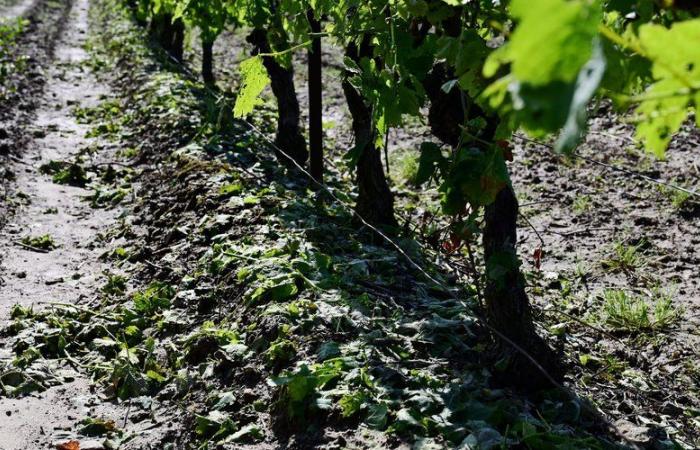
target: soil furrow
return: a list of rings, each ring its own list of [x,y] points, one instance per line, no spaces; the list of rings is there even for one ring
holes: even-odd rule
[[[0,316],[4,322],[9,318],[11,309],[15,304],[38,309],[49,308],[52,302],[72,304],[95,291],[105,267],[99,261],[100,248],[97,242],[100,235],[114,221],[119,211],[94,210],[84,199],[90,192],[84,188],[54,183],[52,175],[41,173],[41,168],[52,162],[70,163],[85,148],[106,148],[103,142],[87,137],[89,126],[78,123],[74,113],[75,107],[92,107],[109,92],[107,86],[99,83],[84,66],[87,58],[84,46],[87,34],[87,0],[77,0],[73,6],[68,23],[55,51],[55,60],[47,74],[46,92],[36,112],[36,118],[30,126],[34,139],[21,152],[14,170],[16,174],[15,189],[21,203],[0,234],[0,252],[3,258],[0,276],[4,281],[0,289]],[[68,383],[48,390],[40,395],[21,399],[0,399],[0,410],[4,414],[0,426],[0,448],[7,450],[17,449],[43,448],[50,442],[71,437],[68,431],[78,418],[99,413],[92,408],[96,402],[89,388],[89,381],[70,367],[64,367],[62,377]],[[38,249],[29,240],[46,235],[56,246],[52,249]],[[11,359],[11,351],[4,342],[0,349],[0,357]],[[108,406],[100,406],[100,414],[105,413]]]

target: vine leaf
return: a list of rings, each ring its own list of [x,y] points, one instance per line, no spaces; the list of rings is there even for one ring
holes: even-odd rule
[[[654,84],[644,93],[651,98],[641,102],[636,111],[638,120],[635,137],[638,141],[642,142],[645,148],[659,158],[663,158],[673,135],[680,129],[688,114],[688,97],[680,95],[665,95],[671,92],[677,91],[684,86],[673,79],[665,79]]]
[[[270,82],[270,80],[263,63],[262,57],[258,56],[254,56],[242,62],[240,65],[242,80],[242,86],[235,103],[233,112],[235,118],[240,118],[246,116],[251,113],[256,106],[263,102],[259,97],[262,92]]]
[[[636,138],[644,144],[647,150],[662,158],[673,135],[679,130],[687,116],[689,106],[694,104],[697,112],[700,86],[700,48],[697,44],[700,39],[700,20],[690,20],[674,24],[670,29],[659,25],[651,24],[643,25],[639,31],[639,43],[645,55],[652,63],[652,76],[657,81],[645,91],[642,101],[637,109],[638,119]]]
[[[512,0],[511,11],[518,24],[509,42],[490,54],[484,64],[482,71],[486,77],[495,76],[502,65],[510,63],[510,74],[494,82],[481,94],[491,107],[498,108],[501,115],[511,121],[510,128],[515,129],[521,126],[531,135],[537,138],[543,138],[564,128],[564,132],[558,143],[559,150],[569,150],[576,145],[585,127],[587,103],[596,91],[605,72],[605,60],[599,45],[598,28],[602,13],[599,1],[535,0]],[[509,105],[505,100],[508,93],[512,101]]]
[[[521,21],[514,32],[507,52],[512,62],[512,72],[520,82],[535,85],[545,85],[555,81],[573,82],[581,69],[591,57],[593,40],[597,35],[602,13],[598,2],[555,0],[514,0],[511,9],[513,16]]]

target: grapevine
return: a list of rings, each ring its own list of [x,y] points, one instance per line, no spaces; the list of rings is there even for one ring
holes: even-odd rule
[[[275,448],[618,448],[695,448],[700,434],[697,382],[700,367],[694,347],[698,237],[697,168],[691,159],[700,121],[700,5],[681,0],[34,0],[24,18],[0,23],[0,160],[8,228],[0,227],[0,285],[16,305],[0,301],[10,320],[0,331],[0,399],[49,392],[34,399],[41,408],[55,399],[53,388],[71,379],[97,399],[95,384],[106,388],[91,411],[120,411],[122,422],[88,416],[74,436],[104,436],[104,447],[224,448],[252,445]],[[16,409],[0,434],[24,421]],[[71,440],[55,446],[74,449],[83,443]],[[2,8],[31,0],[7,0]]]

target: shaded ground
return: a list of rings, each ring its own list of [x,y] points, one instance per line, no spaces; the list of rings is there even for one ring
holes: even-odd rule
[[[570,161],[553,155],[546,147],[515,138],[515,159],[511,170],[522,207],[520,251],[542,332],[554,337],[572,371],[570,381],[578,391],[600,403],[613,421],[619,423],[623,432],[641,435],[642,442],[649,442],[658,427],[679,430],[688,446],[700,438],[699,408],[700,354],[698,350],[700,315],[700,278],[697,274],[700,252],[700,197],[679,191],[665,182],[698,192],[700,175],[697,166],[698,133],[687,128],[673,142],[666,161],[658,160],[633,144],[633,127],[619,123],[619,118],[605,107],[592,112],[591,132],[586,143],[579,150],[582,156],[610,165],[612,169],[576,157]],[[432,252],[453,274],[466,282],[474,279],[467,255],[446,255],[441,244],[448,239],[448,227],[439,219],[439,196],[435,190],[425,191],[410,184],[417,168],[417,149],[422,141],[430,139],[427,127],[419,122],[390,133],[390,175],[406,228],[415,230],[426,251]],[[327,150],[332,167],[345,177],[353,175],[338,158],[352,145],[350,120],[341,91],[342,50],[324,45],[324,119]],[[628,330],[610,322],[606,312],[606,292],[648,304],[652,323],[656,303],[669,304],[670,322],[652,330]],[[217,61],[241,61],[247,54],[244,31],[226,32],[216,44]],[[307,117],[305,55],[300,51],[295,58],[297,92],[303,115]],[[227,64],[217,69],[221,88],[230,90],[237,84],[237,74]],[[190,67],[198,68],[197,45],[193,45]],[[657,183],[613,168],[623,168],[661,182]],[[274,114],[274,102],[269,98],[270,114]]]

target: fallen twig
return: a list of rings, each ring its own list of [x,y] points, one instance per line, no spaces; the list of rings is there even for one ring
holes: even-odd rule
[[[43,249],[26,244],[20,241],[14,241],[15,244],[32,251],[40,253],[49,253],[49,250]]]

